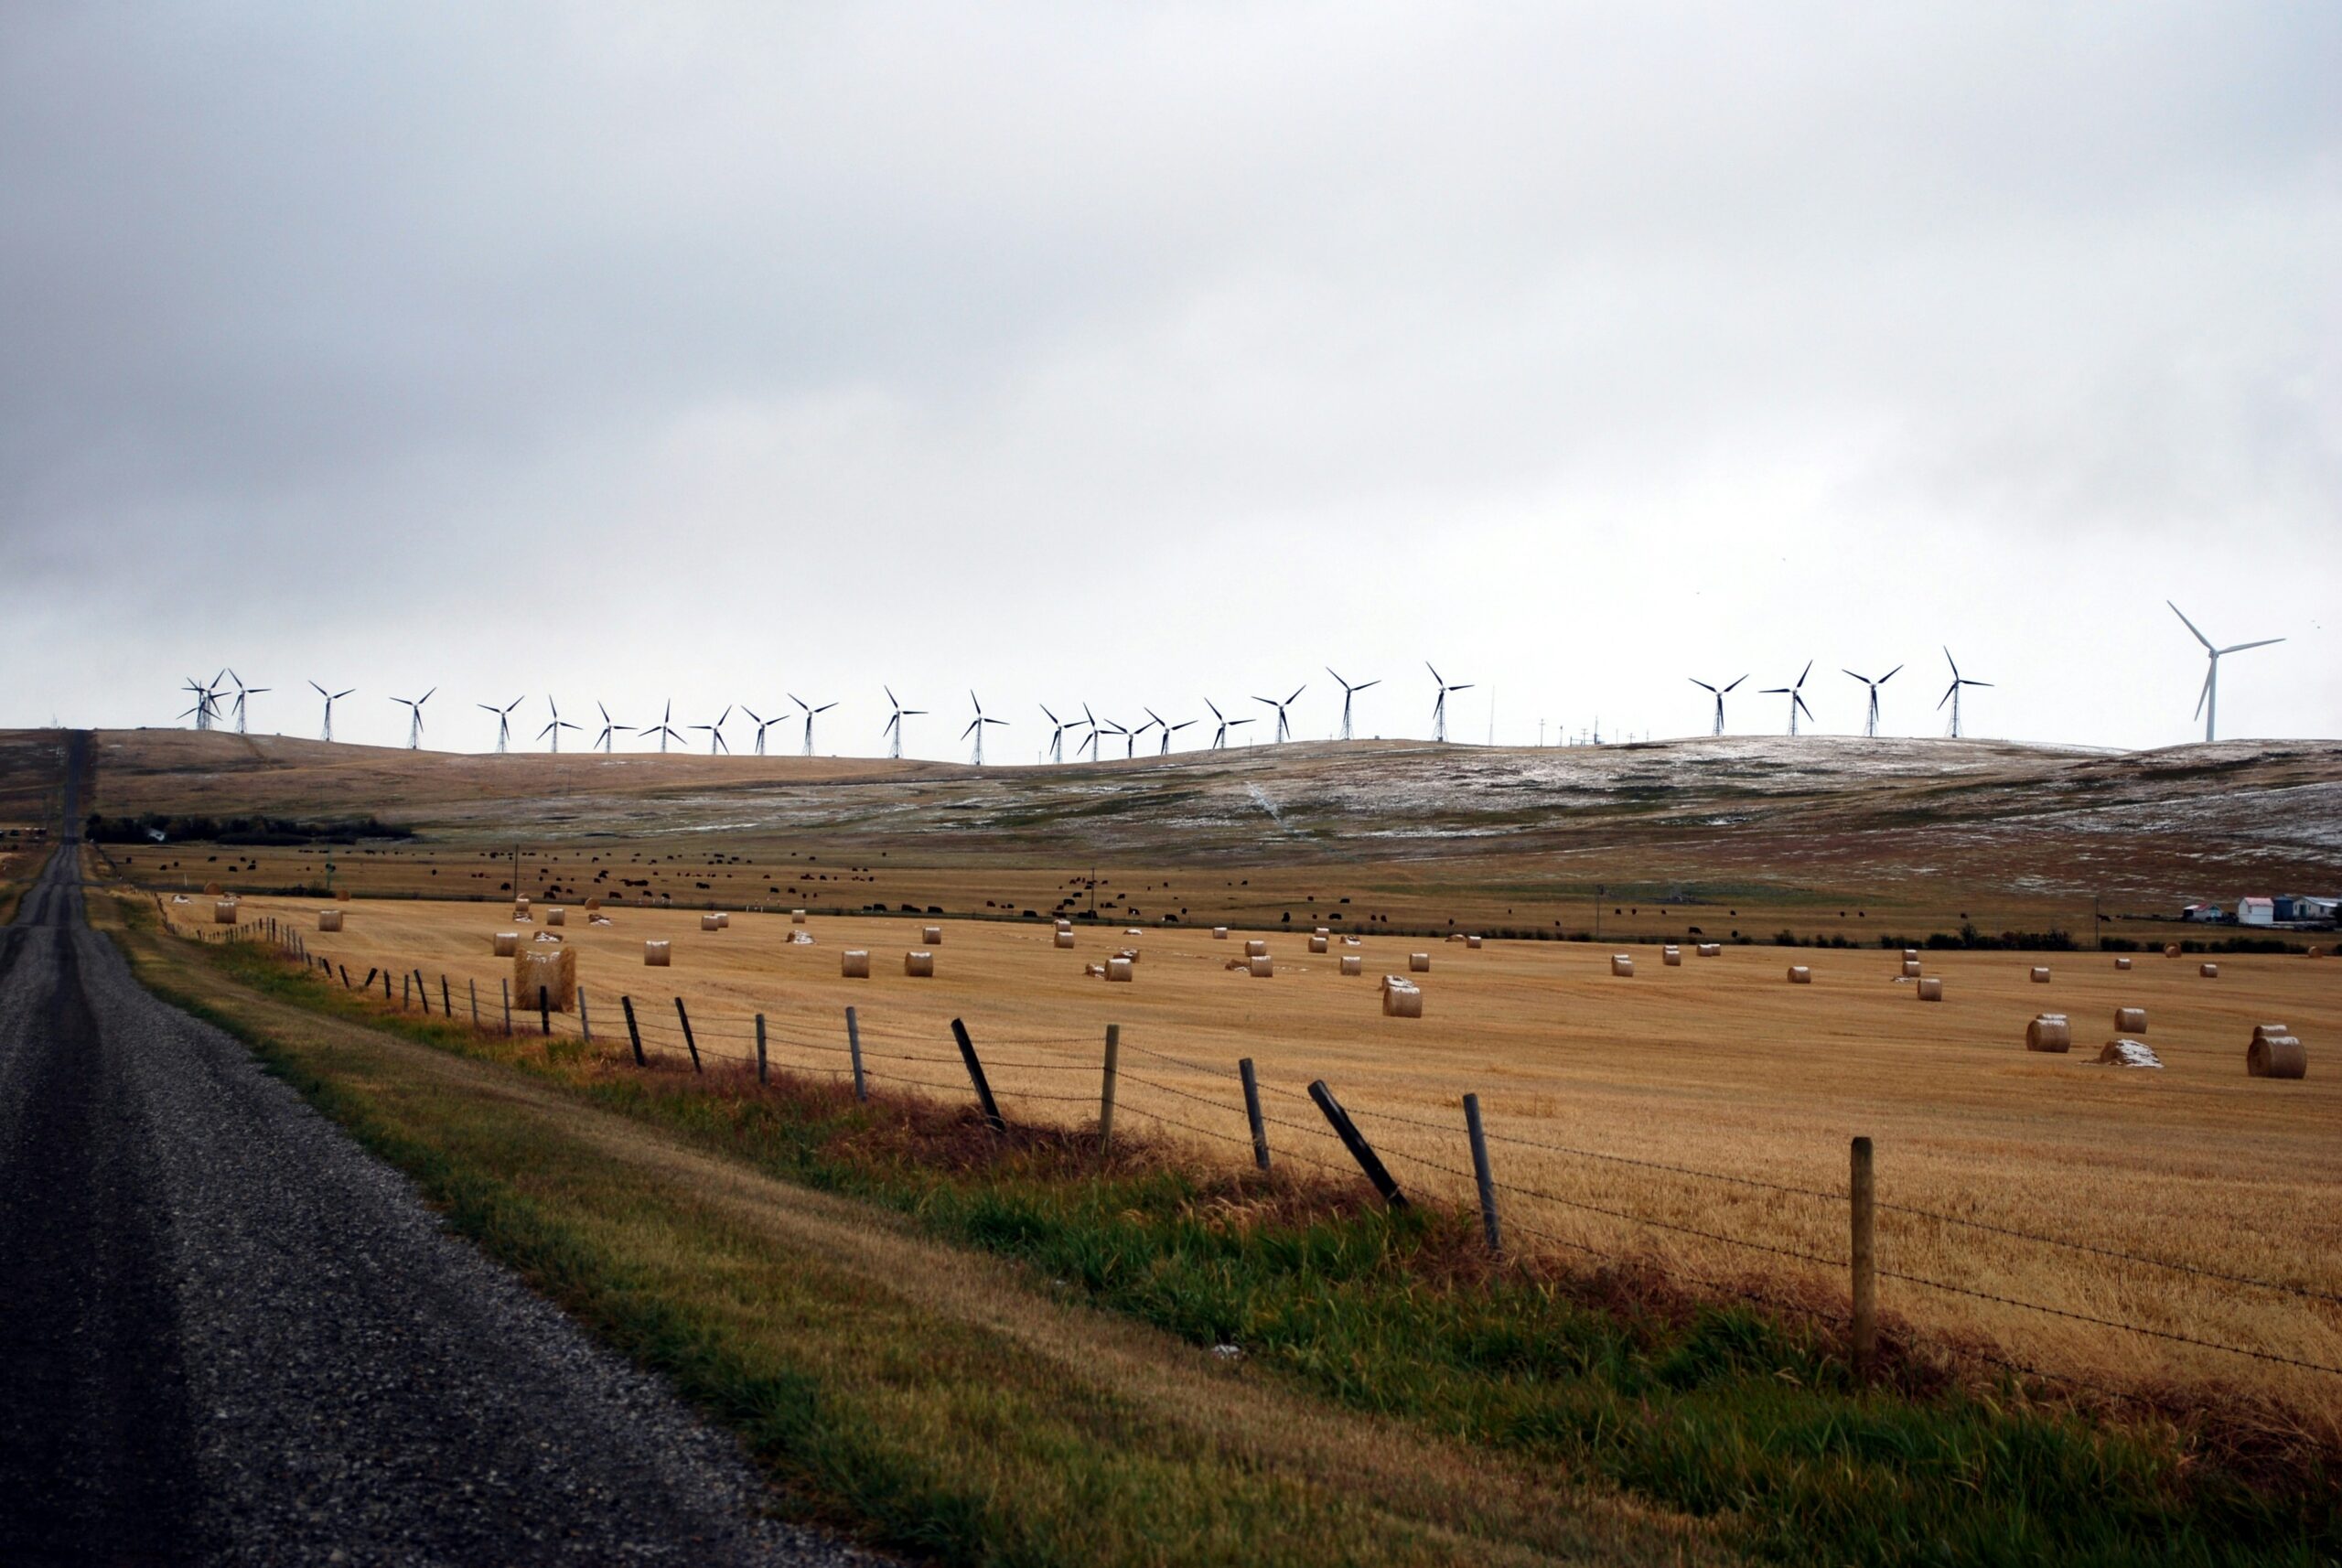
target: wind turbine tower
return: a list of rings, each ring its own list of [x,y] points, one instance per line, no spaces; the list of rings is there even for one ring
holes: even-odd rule
[[[1354,685],[1327,666],[1327,672],[1342,687],[1344,695],[1341,718],[1340,739],[1347,742],[1353,738],[1352,713],[1352,700],[1356,694],[1380,683],[1380,678]]]
[[[1692,682],[1711,693],[1714,699],[1712,735],[1721,737],[1725,732],[1724,696],[1748,677],[1745,675],[1720,688],[1691,677]]]
[[[615,725],[607,713],[606,705],[597,702],[597,709],[605,722],[594,744],[608,755],[612,752],[614,735],[630,727]]]
[[[1801,709],[1807,718],[1812,717],[1801,696],[1801,688],[1810,671],[1813,661],[1810,661],[1793,686],[1786,688],[1766,689],[1759,694],[1785,694],[1790,697],[1788,734],[1793,737],[1799,734],[1799,719]]]
[[[671,727],[671,698],[665,703],[661,725],[640,731],[645,735],[656,735],[660,736],[660,751],[662,755],[668,752],[670,740],[680,744],[683,737]]]
[[[728,743],[723,734],[723,725],[728,719],[733,708],[728,704],[717,720],[713,724],[705,724],[688,726],[691,730],[707,732],[710,736],[710,757],[714,756],[721,752],[729,754]]]
[[[1875,739],[1880,714],[1879,688],[1904,666],[1898,665],[1875,681],[1845,669],[1843,672],[1866,685],[1868,693],[1864,736]]]
[[[1059,720],[1045,704],[1038,704],[1053,728],[1048,746],[1048,759],[1054,764],[1063,764],[1062,736],[1068,725],[1066,721]]]
[[[927,711],[904,709],[889,687],[882,687],[887,696],[892,712],[888,722],[882,732],[889,741],[889,757],[898,759],[902,757],[902,719],[910,716],[923,716]]]
[[[1947,647],[1943,650],[1952,673],[1952,679],[1943,698],[1939,701],[1939,712],[1949,703],[1950,706],[1950,738],[1959,738],[1962,736],[1961,695],[1963,687],[1989,687],[1993,683],[1968,679],[1961,676]]]
[[[1289,707],[1305,689],[1305,683],[1282,702],[1274,699],[1256,696],[1254,700],[1270,706],[1276,712],[1274,742],[1281,743],[1289,740],[1291,735],[1288,713]]]
[[[555,754],[559,753],[560,734],[563,729],[576,730],[581,726],[560,718],[556,701],[549,694],[548,704],[552,714],[552,720],[540,733],[538,738],[543,739],[549,736],[551,739],[551,751]]]
[[[1447,740],[1445,701],[1449,693],[1471,689],[1471,683],[1446,683],[1437,670],[1426,661],[1426,668],[1434,675],[1436,692],[1434,713],[1434,742],[1444,743]]]
[[[265,693],[270,688],[248,688],[232,670],[224,671],[236,687],[234,705],[235,730],[239,735],[247,734],[247,699],[250,695]]]
[[[801,755],[808,757],[813,757],[813,721],[816,715],[835,706],[835,701],[816,706],[807,704],[803,700],[790,693],[790,700],[803,711],[803,736]]]
[[[2221,648],[2217,647],[2168,599],[2169,605],[2208,651],[2208,675],[2200,694],[2197,711],[2206,720],[2205,740],[2208,744],[2216,738],[2217,699],[2217,679],[2219,660],[2224,655],[2285,641],[2283,638],[2263,639]]]
[[[971,689],[970,695],[975,714],[967,729],[963,730],[962,740],[973,736],[972,764],[978,767],[983,766],[983,733],[986,726],[1005,726],[1009,722],[984,716],[977,695]]]
[[[420,739],[424,730],[423,706],[435,692],[435,686],[418,699],[392,698],[393,703],[409,706],[410,712],[409,750],[419,750]]]
[[[312,679],[309,682],[324,700],[324,717],[320,739],[329,743],[333,740],[332,723],[332,708],[335,702],[354,693],[355,688],[337,693],[331,692]]]
[[[1210,749],[1215,750],[1225,749],[1229,729],[1254,722],[1252,718],[1229,719],[1207,698],[1207,705],[1214,714],[1217,725]]]
[[[492,704],[479,703],[475,705],[498,715],[498,724],[495,754],[503,755],[508,751],[510,714],[526,699],[517,698],[501,709]]]

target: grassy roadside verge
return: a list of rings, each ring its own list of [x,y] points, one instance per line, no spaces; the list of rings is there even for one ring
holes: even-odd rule
[[[1692,1563],[1728,1561],[1708,1528],[1546,1468],[1326,1404],[1252,1366],[1232,1367],[999,1260],[938,1241],[890,1209],[777,1180],[680,1131],[596,1107],[586,1095],[431,1029],[381,1026],[343,993],[312,987],[247,950],[191,947],[160,938],[140,906],[99,897],[91,915],[122,938],[145,983],[247,1039],[273,1069],[417,1182],[457,1229],[512,1266],[614,1347],[666,1375],[709,1415],[740,1434],[797,1515],[858,1531],[875,1543],[950,1562],[1017,1563]]]
[[[478,1147],[445,1172],[446,1125],[478,1119],[487,1142],[521,1096],[579,1117],[593,1112],[707,1161],[698,1179],[720,1185],[752,1174],[893,1209],[918,1233],[1025,1264],[1024,1279],[1064,1281],[1033,1310],[1087,1303],[1199,1346],[1233,1340],[1250,1352],[1249,1373],[1208,1387],[1208,1403],[1234,1387],[1297,1397],[1294,1411],[1340,1412],[1482,1460],[1519,1475],[1585,1475],[1645,1500],[1649,1516],[1594,1506],[1608,1536],[1574,1550],[1599,1560],[1704,1548],[1667,1515],[1701,1515],[1734,1546],[1781,1562],[2319,1563],[2338,1552],[2331,1484],[2262,1490],[2167,1430],[2108,1429],[2013,1399],[1852,1390],[1827,1343],[1746,1313],[1671,1307],[1643,1293],[1485,1270],[1455,1217],[1420,1213],[1395,1221],[1324,1188],[1197,1176],[1138,1153],[1101,1171],[1076,1139],[1032,1136],[997,1147],[954,1113],[905,1107],[857,1108],[825,1086],[644,1073],[409,1019],[379,1019],[366,1004],[246,949],[182,950],[147,937],[132,942],[150,974],[236,1020],[306,1092],[417,1176],[464,1227],[631,1351],[660,1366],[736,1425],[737,1410],[605,1300],[626,1253],[543,1247],[585,1225],[583,1188],[512,1215],[539,1173],[488,1161]],[[340,1059],[350,1045],[478,1075],[446,1084],[392,1136],[380,1129],[392,1091]],[[1386,1520],[1364,1536],[1320,1537],[1316,1557],[1282,1557],[1252,1538],[1229,1546],[1249,1561],[1410,1560]],[[1093,1560],[1209,1561],[1195,1545],[1167,1546],[1151,1513],[1108,1545],[1079,1537]],[[1070,1449],[1037,1459],[1024,1484],[1052,1495],[1077,1484],[1097,1507],[1142,1508],[1120,1478],[1069,1482]],[[755,1267],[753,1252],[698,1259],[659,1275],[660,1311],[682,1310],[713,1289],[709,1271]],[[995,1521],[973,1520],[951,1535],[951,1555],[1003,1556]],[[627,1199],[635,1206],[697,1201],[671,1165]],[[788,1475],[807,1437],[750,1429],[751,1441]],[[345,1045],[304,1056],[277,1036],[331,1028]],[[1551,1550],[1504,1527],[1469,1542],[1477,1557],[1497,1542]],[[813,1489],[866,1515],[884,1511],[817,1478]],[[1537,1505],[1583,1512],[1602,1489]],[[1247,1514],[1243,1528],[1286,1529],[1289,1515]],[[1047,1551],[1005,1552],[1015,1560],[1058,1561],[1055,1536]],[[1116,1439],[1142,1440],[1144,1424],[1116,1419]],[[974,1352],[963,1375],[991,1380]]]

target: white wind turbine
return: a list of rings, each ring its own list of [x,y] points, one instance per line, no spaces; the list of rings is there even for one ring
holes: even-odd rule
[[[1426,669],[1434,675],[1436,690],[1434,715],[1434,742],[1445,743],[1447,738],[1445,703],[1446,697],[1453,693],[1472,689],[1472,683],[1446,683],[1437,670],[1426,661]]]
[[[886,692],[891,709],[890,718],[881,733],[889,740],[889,758],[899,759],[902,755],[902,719],[910,716],[925,716],[926,710],[910,710],[903,707],[890,689],[882,684],[882,689]]]
[[[1711,693],[1714,700],[1712,735],[1722,736],[1725,730],[1724,705],[1724,697],[1748,677],[1745,674],[1721,688],[1691,677],[1692,683]]]
[[[246,687],[231,668],[224,672],[236,687],[233,707],[236,734],[247,734],[247,699],[250,695],[264,693],[272,689]]]
[[[1347,741],[1353,739],[1352,714],[1352,700],[1356,694],[1380,683],[1380,678],[1353,685],[1327,665],[1327,673],[1343,688],[1343,698],[1340,739]]]
[[[552,715],[551,721],[541,730],[537,738],[544,739],[550,736],[552,753],[559,753],[560,733],[563,729],[578,730],[581,726],[562,719],[558,713],[557,703],[549,693],[548,703]]]
[[[604,722],[594,744],[608,755],[612,752],[615,734],[623,732],[630,726],[617,725],[607,713],[606,705],[597,702],[597,708]]]
[[[218,701],[221,693],[218,688],[226,672],[224,669],[209,684],[199,683],[189,678],[182,688],[196,699],[191,706],[178,716],[182,718],[191,716],[195,719],[195,728],[199,731],[210,730],[219,720]]]
[[[2283,638],[2263,639],[2221,648],[2217,647],[2168,599],[2167,603],[2208,651],[2208,675],[2199,696],[2197,711],[2206,720],[2205,740],[2208,744],[2216,738],[2217,697],[2217,679],[2219,660],[2224,655],[2285,641]]]
[[[324,717],[320,740],[330,743],[333,739],[332,724],[333,703],[354,693],[355,688],[337,693],[328,691],[324,686],[312,680],[308,682],[317,690],[324,700]]]
[[[1291,734],[1287,709],[1305,689],[1305,683],[1282,702],[1269,698],[1257,696],[1253,699],[1272,707],[1275,712],[1275,741],[1281,743],[1289,739]]]
[[[1794,737],[1799,735],[1799,716],[1801,709],[1808,719],[1812,717],[1810,708],[1804,703],[1801,694],[1801,688],[1812,667],[1811,660],[1792,687],[1766,689],[1759,694],[1784,694],[1790,697],[1788,735]]]
[[[756,726],[754,747],[754,755],[761,757],[767,754],[767,730],[781,722],[780,716],[768,720],[744,705],[740,709]]]
[[[1103,729],[1085,702],[1083,705],[1085,717],[1083,723],[1088,732],[1083,740],[1078,744],[1076,753],[1078,760],[1081,749],[1087,748],[1090,753],[1093,763],[1100,759],[1100,737]]]
[[[500,708],[493,704],[477,703],[479,708],[496,714],[498,718],[498,727],[495,749],[497,756],[507,753],[509,741],[509,721],[510,714],[524,701],[525,697],[514,699],[511,703]]]
[[[660,737],[660,751],[662,755],[667,753],[670,741],[681,744],[684,738],[671,727],[671,698],[665,703],[661,725],[648,727],[639,732],[646,736],[655,735]]]
[[[983,766],[983,733],[986,726],[1007,726],[1008,721],[985,716],[975,693],[971,690],[970,694],[974,712],[971,724],[962,733],[962,740],[973,736],[972,764],[978,767]]]
[[[1044,704],[1039,704],[1046,717],[1053,726],[1049,745],[1050,762],[1062,765],[1063,760],[1062,736],[1069,724],[1059,719]]]
[[[816,715],[835,706],[834,701],[816,706],[807,704],[802,699],[790,693],[790,700],[803,711],[803,730],[802,755],[809,757],[813,756],[813,721]]]
[[[1868,690],[1868,697],[1864,733],[1867,737],[1876,737],[1880,714],[1879,688],[1904,666],[1899,664],[1875,681],[1846,669],[1842,671],[1865,684]]]
[[[1225,749],[1228,731],[1231,728],[1255,722],[1252,718],[1228,719],[1210,700],[1207,698],[1207,705],[1214,714],[1217,725],[1210,750]]]
[[[1150,708],[1145,710],[1149,714],[1152,725],[1159,731],[1158,757],[1170,755],[1174,736],[1177,732],[1192,725],[1198,721],[1185,721],[1175,725],[1165,721]]]
[[[1962,733],[1961,695],[1963,686],[1990,687],[1993,683],[1967,679],[1961,676],[1946,646],[1944,650],[1952,672],[1952,680],[1943,698],[1939,699],[1939,712],[1949,703],[1951,710],[1950,738],[1960,738]]]
[[[717,720],[713,724],[697,725],[686,726],[694,731],[709,733],[710,738],[710,756],[715,756],[720,751],[729,753],[728,743],[723,734],[723,725],[727,722],[733,708],[728,704]]]
[[[410,707],[411,716],[408,749],[419,750],[420,739],[424,730],[424,722],[422,716],[423,706],[435,692],[435,685],[418,699],[392,698],[394,703]]]

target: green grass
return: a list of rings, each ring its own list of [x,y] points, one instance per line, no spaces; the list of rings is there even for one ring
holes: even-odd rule
[[[784,1180],[891,1207],[930,1236],[1014,1260],[1087,1301],[1202,1346],[1232,1341],[1286,1384],[1316,1399],[1540,1466],[1592,1475],[1668,1509],[1716,1519],[1739,1549],[1783,1563],[2311,1563],[2342,1559],[2335,1477],[2315,1467],[2261,1486],[2170,1428],[2112,1426],[2019,1393],[1856,1388],[1829,1337],[1740,1308],[1688,1305],[1626,1281],[1573,1279],[1480,1264],[1465,1218],[1422,1208],[1393,1216],[1362,1205],[1345,1189],[1203,1174],[1139,1154],[1101,1165],[1082,1138],[1027,1133],[996,1147],[963,1118],[931,1109],[858,1106],[829,1085],[644,1073],[406,1018],[376,1024],[510,1068]],[[592,1258],[563,1251],[563,1216],[527,1208],[444,1157],[376,1136],[377,1145],[425,1180],[466,1231],[532,1272],[627,1348],[669,1371],[736,1423],[793,1452],[804,1444],[791,1392],[726,1393],[721,1346],[678,1352],[701,1342],[666,1316],[691,1291],[597,1280]],[[250,950],[206,953],[261,993],[345,1014],[365,1005]],[[961,1510],[949,1530],[952,1553],[1004,1554],[997,1518]],[[851,1507],[899,1521],[937,1502],[930,1489],[895,1480],[912,1502],[852,1498]],[[365,1131],[366,1102],[305,1081],[330,1112]]]

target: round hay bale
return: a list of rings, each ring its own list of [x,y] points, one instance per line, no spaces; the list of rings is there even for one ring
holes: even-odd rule
[[[905,952],[904,973],[910,977],[932,977],[935,972],[933,952],[928,950],[915,950]]]
[[[1069,919],[1060,918],[1054,920],[1054,929],[1060,932],[1070,932],[1074,927]]]
[[[1140,950],[1135,948],[1126,948],[1118,950],[1116,955],[1134,963],[1140,961],[1141,955]]]
[[[843,950],[841,954],[841,973],[843,978],[869,978],[871,973],[870,956],[866,950]]]
[[[2114,961],[2114,967],[2119,972],[2128,972],[2133,968],[2133,961],[2128,956],[2118,956]]]
[[[719,931],[725,929],[721,916],[714,913],[704,913],[701,918],[701,929],[704,932]]]
[[[1698,945],[1696,951],[1698,957],[1704,958],[1714,958],[1721,955],[1722,943],[1704,942]]]
[[[233,897],[219,898],[214,904],[214,919],[216,924],[233,925],[239,920],[239,903]]]
[[[922,926],[920,940],[929,947],[940,945],[943,938],[942,927],[936,925]]]
[[[604,908],[604,900],[598,897],[589,897],[584,903],[583,908],[590,914],[597,912]]]
[[[532,908],[532,900],[526,897],[516,897],[514,903],[515,913],[526,913]]]
[[[2051,979],[2051,971],[2049,967],[2036,965],[2030,968],[2030,981],[2034,983],[2049,983]]]
[[[1251,955],[1248,960],[1248,969],[1251,976],[1256,978],[1273,977],[1273,959],[1264,952],[1260,954]]]
[[[340,932],[344,928],[344,912],[338,909],[327,909],[317,912],[318,929],[321,932]]]
[[[1615,977],[1632,977],[1634,971],[1634,961],[1631,954],[1622,953],[1615,953],[1610,959],[1610,973]]]
[[[1920,960],[1920,950],[1916,948],[1905,948],[1902,954],[1905,962],[1915,962]]]
[[[2064,1054],[2071,1048],[2071,1032],[2067,1015],[2060,1014],[2043,1014],[2036,1016],[2027,1026],[2026,1047],[2029,1051]]]
[[[1351,948],[1358,948],[1362,946],[1362,939],[1355,936],[1345,936],[1342,940],[1344,946]]]
[[[341,902],[347,902],[350,901],[352,895],[348,889],[341,889],[335,892],[333,896],[336,900]]]
[[[1913,959],[1905,959],[1900,965],[1900,973],[1902,978],[1910,979],[1918,979],[1922,972],[1922,966],[1919,961]]]
[[[804,908],[793,908],[790,912],[791,923],[800,925],[806,923],[807,912]]]
[[[729,924],[729,912],[717,912],[714,917],[717,929],[728,929]]]
[[[1361,976],[1363,972],[1363,960],[1361,955],[1352,954],[1343,954],[1339,960],[1339,973],[1343,976]]]
[[[1431,966],[1431,958],[1429,952],[1415,952],[1409,955],[1409,969],[1411,972],[1429,972]]]
[[[562,907],[550,907],[545,913],[545,924],[552,927],[565,926],[566,908]]]
[[[2099,1065],[2107,1065],[2125,1068],[2161,1069],[2163,1065],[2151,1048],[2143,1042],[2123,1038],[2108,1040],[2096,1059]]]
[[[1229,940],[1229,928],[1222,926],[1214,927],[1211,934],[1213,939],[1217,940]]]
[[[2143,1007],[2132,1006],[2119,1006],[2114,1013],[2114,1026],[2120,1034],[2143,1034],[2148,1028],[2146,1010]]]
[[[1673,945],[1668,945],[1662,948],[1662,965],[1670,967],[1680,967],[1681,963],[1681,954],[1680,947]]]
[[[1314,954],[1324,954],[1329,950],[1329,939],[1323,935],[1313,935],[1307,939],[1307,950]]]
[[[493,933],[492,941],[494,956],[504,958],[510,958],[519,950],[519,936],[517,932],[506,932]]]
[[[2214,979],[2218,977],[2219,967],[2217,962],[2205,961],[2199,965],[2199,976],[2203,978]]]
[[[514,953],[513,1004],[533,1010],[540,1006],[540,990],[543,992],[543,1004],[551,1012],[575,1011],[576,961],[575,951],[561,945],[524,948]]]
[[[644,946],[644,962],[647,967],[671,967],[671,941],[665,940],[646,940]],[[500,938],[500,943],[505,939]]]
[[[2313,944],[2306,950],[2305,956],[2312,959],[2325,957],[2325,949],[2319,945]]]
[[[224,892],[222,885],[215,881],[205,883],[202,892],[207,896],[217,897]]]
[[[1314,935],[1324,937],[1331,937],[1330,928],[1324,926],[1319,926],[1314,929]]]
[[[1918,999],[1923,1003],[1938,1003],[1943,999],[1943,983],[1941,977],[1924,977],[1918,981],[1916,989]]]
[[[1421,988],[1397,976],[1390,976],[1385,979],[1380,996],[1382,1012],[1385,1016],[1418,1018],[1422,1016],[1423,995]]]
[[[2166,944],[2164,950],[2164,955],[2168,959],[2176,959],[2182,956],[2181,947],[2175,943]]]
[[[1787,978],[1789,983],[1798,984],[1811,984],[1811,972],[1810,966],[1796,965],[1789,967]]]
[[[2306,1077],[2306,1051],[2302,1042],[2292,1034],[2264,1034],[2257,1031],[2248,1048],[2248,1072],[2251,1077],[2297,1079]]]
[[[1074,933],[1069,929],[1060,929],[1054,934],[1054,946],[1061,950],[1071,950],[1075,945]]]
[[[1483,938],[1476,933],[1466,936],[1465,942],[1467,950],[1477,950],[1483,948]]]
[[[1117,955],[1107,960],[1104,977],[1108,982],[1131,983],[1134,982],[1134,965],[1129,958]]]
[[[1264,939],[1250,939],[1245,943],[1245,952],[1247,957],[1263,956],[1268,953],[1268,945]]]

